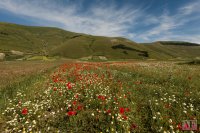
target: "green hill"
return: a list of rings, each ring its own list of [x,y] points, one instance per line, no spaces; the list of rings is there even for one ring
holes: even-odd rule
[[[153,51],[155,58],[166,59],[170,59],[177,58],[181,59],[196,58],[200,57],[200,45],[198,44],[188,42],[170,41],[157,41],[159,42],[155,42],[147,44],[141,44],[144,45]]]
[[[118,37],[111,37],[95,36],[78,33],[71,32],[56,28],[50,27],[45,27],[25,26],[7,23],[0,22],[0,53],[5,53],[8,59],[16,58],[20,58],[28,56],[58,56],[68,58],[84,58],[103,57],[109,59],[148,59],[153,58],[158,59],[162,59],[179,58],[177,57],[186,58],[191,58],[200,57],[200,45],[194,44],[184,43],[184,45],[179,45],[183,43],[182,43],[178,42],[178,46],[176,42],[158,42],[147,44],[139,44],[124,38]]]

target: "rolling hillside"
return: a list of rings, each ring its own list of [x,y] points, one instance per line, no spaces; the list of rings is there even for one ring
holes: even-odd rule
[[[159,42],[155,42],[147,44],[141,44],[144,45],[154,52],[155,54],[155,58],[173,59],[174,58],[179,59],[192,58],[196,58],[200,57],[200,45],[198,44],[191,43],[187,42],[183,42],[167,41],[157,41]],[[160,55],[160,57],[157,57],[157,55]]]
[[[103,57],[107,59],[160,59],[183,58],[191,58],[200,57],[200,46],[196,44],[192,44],[184,42],[158,42],[146,44],[139,44],[124,38],[118,37],[111,37],[95,36],[77,33],[71,32],[56,28],[48,27],[41,27],[25,26],[0,22],[0,53],[5,53],[7,58],[20,58],[28,56],[34,56],[38,55],[49,56],[58,56],[68,58],[86,58],[86,59],[99,57]]]

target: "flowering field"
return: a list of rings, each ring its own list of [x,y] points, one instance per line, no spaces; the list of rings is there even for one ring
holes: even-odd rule
[[[200,116],[200,66],[178,65],[172,62],[120,62],[94,63],[72,62],[61,65],[52,72],[48,74],[42,82],[38,81],[33,85],[24,89],[18,89],[14,98],[8,100],[5,108],[2,112],[2,118],[3,124],[1,127],[3,132],[75,132],[79,133],[86,132],[111,132],[116,133],[127,132],[182,132],[182,120],[197,120],[199,124]]]

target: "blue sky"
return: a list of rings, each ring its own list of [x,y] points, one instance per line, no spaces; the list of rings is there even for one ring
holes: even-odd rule
[[[25,25],[58,27],[67,30],[77,32],[103,36],[120,36],[125,37],[137,42],[149,42],[161,40],[176,40],[200,43],[200,0],[0,0],[0,21],[21,24]]]

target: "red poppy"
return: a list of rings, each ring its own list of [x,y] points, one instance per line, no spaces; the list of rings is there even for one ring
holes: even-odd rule
[[[75,98],[78,98],[78,94],[77,95],[76,93]]]
[[[71,89],[72,87],[71,83],[69,81],[66,85],[68,89]]]
[[[101,99],[101,95],[100,96],[99,94],[98,99]]]
[[[57,90],[56,86],[53,90],[56,91]]]
[[[127,112],[130,112],[130,109],[129,108],[125,108],[126,113]]]
[[[125,110],[125,109],[121,107],[120,109],[119,107],[120,113],[120,114],[124,114]]]
[[[58,83],[58,78],[56,78],[52,80],[56,83],[57,81]]]
[[[80,110],[84,107],[82,105],[78,105],[77,110]]]
[[[75,101],[73,101],[73,105],[76,105],[77,102]]]
[[[99,94],[98,99],[105,100],[107,98],[104,96],[100,95]]]
[[[22,109],[21,113],[24,115],[27,115],[28,114],[28,110],[29,109],[26,108]]]
[[[109,115],[111,112],[111,110],[109,109],[106,111]]]
[[[177,125],[178,130],[182,130],[182,127],[180,123]]]
[[[130,128],[133,130],[138,127],[137,126],[137,125],[133,123],[133,125],[132,123]]]
[[[129,119],[128,118],[128,117],[124,115],[121,117],[125,120]]]
[[[76,115],[76,111],[71,111],[67,112],[67,115],[70,116]]]

